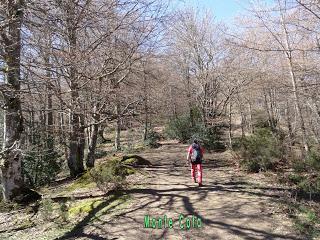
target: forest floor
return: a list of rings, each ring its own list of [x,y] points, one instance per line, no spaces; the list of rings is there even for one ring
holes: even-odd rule
[[[90,201],[90,210],[76,211],[77,219],[72,222],[45,221],[46,216],[38,217],[40,213],[32,214],[32,209],[27,213],[20,210],[8,213],[0,213],[0,239],[119,239],[133,240],[138,239],[194,240],[219,239],[304,239],[294,229],[292,221],[283,213],[281,193],[284,189],[269,184],[263,176],[258,174],[247,174],[230,165],[231,154],[227,152],[220,152],[206,153],[203,168],[203,187],[199,187],[191,181],[190,172],[185,160],[187,145],[177,143],[178,142],[162,142],[161,148],[145,150],[139,155],[150,161],[153,165],[143,169],[144,174],[135,174],[136,184],[124,191],[123,195],[104,196],[97,188],[92,187],[84,191],[79,191],[70,198],[65,198],[61,194],[61,185],[65,187],[71,184],[67,182],[47,190],[51,197],[54,191],[60,192],[56,200],[65,203],[65,208],[70,208],[68,201]],[[144,219],[146,215],[157,218],[165,216],[173,219],[173,227],[164,226],[160,229],[144,228]],[[201,219],[201,227],[193,226],[193,217]],[[191,219],[191,229],[186,229],[187,218]],[[52,207],[50,204],[46,209],[47,214]],[[64,194],[68,193],[68,188],[64,188]],[[183,215],[183,219],[179,222],[179,215]],[[27,224],[21,224],[28,220]]]

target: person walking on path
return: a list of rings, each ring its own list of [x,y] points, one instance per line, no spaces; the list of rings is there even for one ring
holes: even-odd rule
[[[189,165],[191,165],[191,176],[194,182],[197,182],[198,179],[198,183],[201,188],[202,184],[202,161],[204,153],[204,148],[201,147],[197,139],[194,139],[193,143],[191,145],[188,149],[187,160]],[[198,177],[197,181],[195,175],[195,174],[197,168],[197,175]]]

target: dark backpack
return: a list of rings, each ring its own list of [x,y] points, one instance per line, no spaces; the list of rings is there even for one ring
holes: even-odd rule
[[[202,159],[201,149],[199,144],[197,144],[193,143],[192,146],[191,162],[192,163],[196,163],[200,164]]]

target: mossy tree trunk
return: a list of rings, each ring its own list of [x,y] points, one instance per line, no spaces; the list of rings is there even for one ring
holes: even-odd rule
[[[1,180],[2,184],[4,201],[16,201],[17,198],[26,193],[26,188],[23,180],[21,164],[22,160],[20,148],[21,136],[23,129],[23,120],[21,108],[21,103],[19,94],[20,88],[20,71],[21,35],[21,31],[23,15],[23,1],[15,0],[10,0],[3,2],[4,9],[8,23],[4,31],[1,31],[1,40],[4,47],[2,56],[6,65],[6,70],[2,92],[4,103],[4,137],[1,166]]]
[[[72,113],[71,120],[70,144],[69,147],[68,165],[70,172],[70,176],[75,177],[82,174],[84,171],[83,159],[84,155],[84,145],[85,139],[84,134],[84,130],[80,123],[82,121],[80,120],[81,116],[80,115],[76,113]]]

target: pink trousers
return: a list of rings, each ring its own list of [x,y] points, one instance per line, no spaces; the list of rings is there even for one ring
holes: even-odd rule
[[[192,168],[191,166],[191,175],[192,179],[195,179],[195,172],[197,168],[197,174],[198,178],[197,180],[200,185],[202,182],[202,164],[191,164]]]

